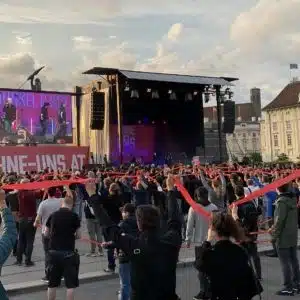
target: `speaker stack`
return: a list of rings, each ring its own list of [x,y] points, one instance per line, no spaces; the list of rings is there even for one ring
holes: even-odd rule
[[[102,92],[94,92],[92,93],[91,104],[91,119],[90,128],[93,130],[103,130],[105,118],[105,94]]]
[[[231,100],[229,100],[225,102],[224,103],[223,109],[224,113],[223,132],[224,133],[232,134],[234,132],[235,126],[235,102]]]

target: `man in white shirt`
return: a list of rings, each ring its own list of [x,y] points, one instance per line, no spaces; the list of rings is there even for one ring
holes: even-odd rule
[[[56,192],[56,188],[55,187],[51,187],[47,192],[48,196],[48,198],[40,203],[39,207],[38,208],[37,214],[34,225],[36,227],[42,227],[42,238],[43,246],[45,254],[45,274],[46,276],[41,280],[46,281],[48,281],[47,274],[47,255],[49,248],[49,239],[45,234],[46,228],[46,224],[51,214],[60,209],[62,205],[62,200],[61,198],[59,199],[55,197]]]

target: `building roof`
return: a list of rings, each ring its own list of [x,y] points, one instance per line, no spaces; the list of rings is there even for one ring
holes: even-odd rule
[[[296,81],[289,84],[281,91],[273,101],[263,108],[264,111],[268,110],[277,109],[295,106],[300,106],[300,81]]]
[[[193,76],[189,75],[169,74],[161,73],[145,72],[125,70],[109,68],[96,67],[84,72],[83,74],[102,75],[109,75],[120,74],[129,80],[153,81],[160,82],[179,83],[183,84],[204,85],[211,85],[230,86],[234,84],[230,83],[239,79],[236,78],[222,77]]]

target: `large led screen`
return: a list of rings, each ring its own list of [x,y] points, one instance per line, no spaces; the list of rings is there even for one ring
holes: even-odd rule
[[[36,92],[24,90],[10,90],[0,89],[0,114],[1,118],[0,127],[0,140],[1,144],[35,144],[58,143],[72,143],[72,97],[70,94],[53,92]]]

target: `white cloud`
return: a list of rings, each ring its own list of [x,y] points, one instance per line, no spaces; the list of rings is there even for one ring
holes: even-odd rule
[[[74,38],[73,36],[74,49],[80,51],[86,51],[93,50],[93,38],[86,36],[75,36]]]
[[[177,24],[173,24],[169,30],[168,34],[167,35],[168,39],[172,41],[177,41],[180,37],[183,31],[183,24],[179,23],[175,23]]]
[[[165,15],[176,14],[192,14],[203,12],[200,8],[201,4],[201,0],[186,0],[185,3],[175,3],[171,0],[158,1],[158,0],[147,1],[133,0],[129,1],[115,0],[89,0],[66,0],[62,2],[59,0],[44,1],[38,2],[34,0],[10,0],[9,3],[0,3],[0,22],[11,23],[29,23],[74,24],[114,25],[107,20],[117,17],[132,17],[155,14]]]

